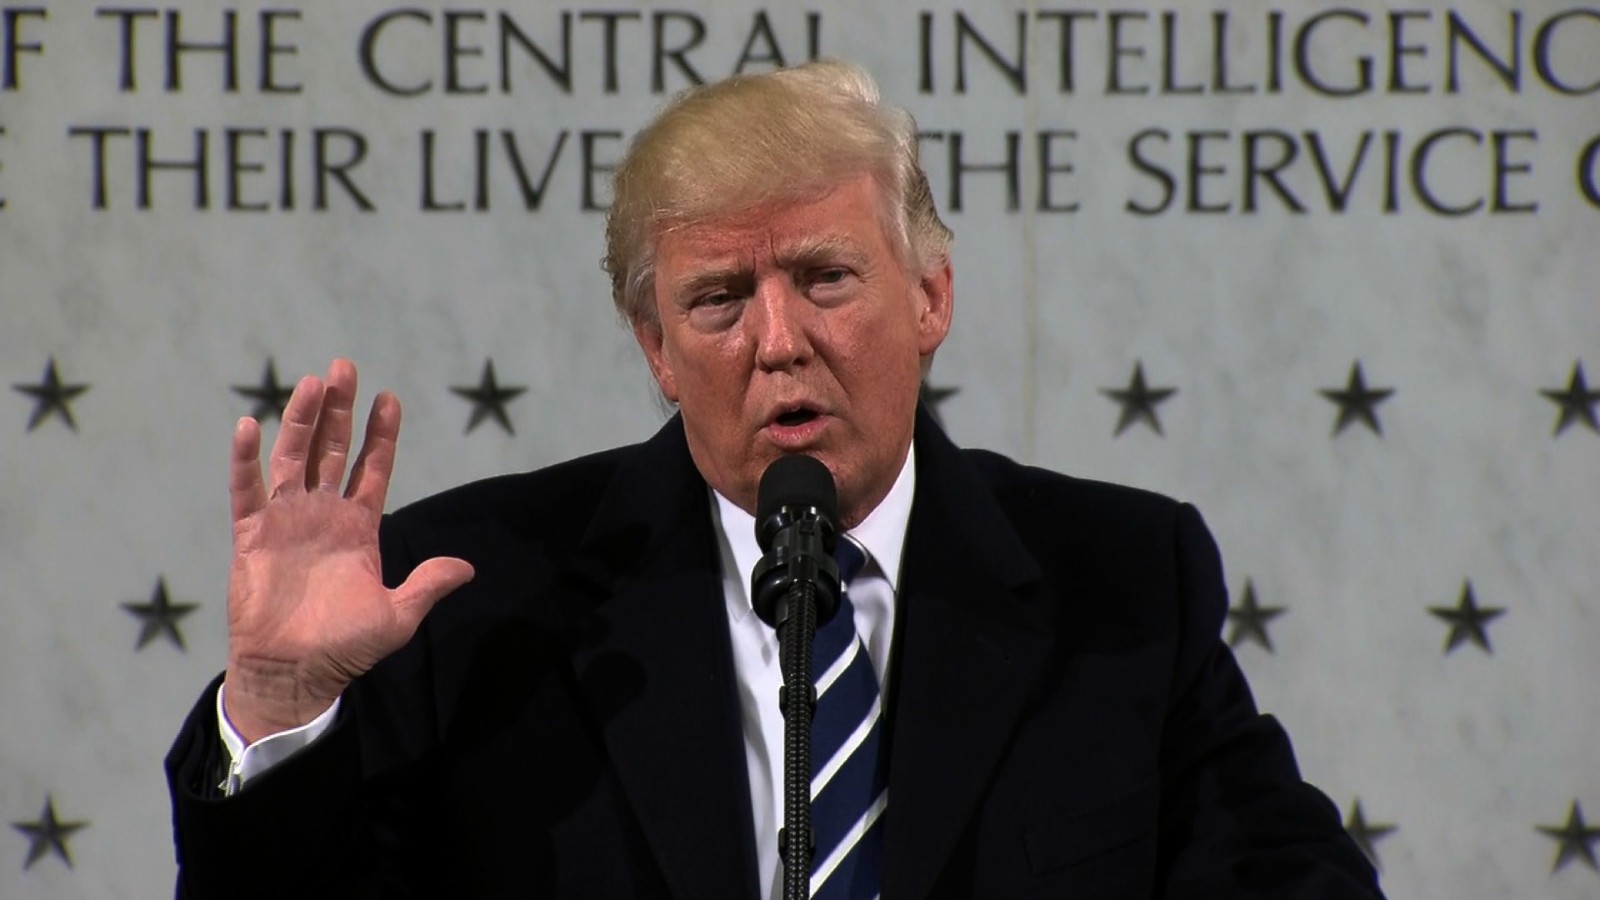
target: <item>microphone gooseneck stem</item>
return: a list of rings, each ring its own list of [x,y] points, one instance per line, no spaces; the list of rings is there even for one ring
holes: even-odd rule
[[[764,471],[757,491],[756,539],[764,555],[751,573],[751,601],[760,620],[775,628],[784,683],[778,699],[784,718],[784,824],[778,835],[784,882],[783,900],[810,900],[810,867],[816,844],[811,819],[812,718],[816,702],[812,668],[812,648],[819,620],[826,620],[836,612],[840,590],[837,566],[831,555],[837,537],[838,503],[835,481],[824,463],[814,457],[801,454],[778,456]]]
[[[812,667],[812,647],[817,626],[816,586],[810,579],[797,579],[788,591],[788,619],[779,627],[780,659],[784,682],[779,701],[785,718],[784,797],[784,828],[780,843],[784,879],[783,900],[809,900],[811,859],[814,849],[811,822],[811,736],[815,694]]]

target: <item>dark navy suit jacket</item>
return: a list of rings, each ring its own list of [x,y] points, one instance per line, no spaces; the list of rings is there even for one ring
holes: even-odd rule
[[[675,418],[648,442],[455,489],[392,514],[381,529],[386,580],[396,584],[419,561],[439,554],[468,558],[478,575],[431,612],[414,641],[350,687],[335,726],[320,740],[227,799],[217,795],[225,754],[216,735],[213,691],[200,699],[168,757],[182,898],[393,897],[756,898],[758,881],[740,714],[708,494]],[[887,711],[893,749],[882,893],[885,898],[1380,897],[1371,866],[1343,831],[1336,808],[1300,778],[1284,731],[1256,710],[1242,674],[1219,635],[1227,604],[1218,551],[1195,510],[1159,496],[1029,468],[987,452],[957,450],[923,412],[917,424],[917,480],[900,581]]]

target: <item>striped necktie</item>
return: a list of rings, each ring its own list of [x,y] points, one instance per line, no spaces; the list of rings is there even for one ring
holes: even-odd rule
[[[887,800],[887,749],[878,677],[857,628],[847,586],[867,560],[862,550],[847,537],[840,537],[834,554],[839,566],[841,589],[840,607],[834,617],[818,630],[812,649],[818,699],[813,722],[812,747],[812,816],[815,840],[811,880],[812,898],[874,898],[879,894],[885,811]]]

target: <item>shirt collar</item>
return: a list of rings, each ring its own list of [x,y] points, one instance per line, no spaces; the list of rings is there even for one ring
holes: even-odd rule
[[[890,491],[874,510],[857,526],[846,533],[865,549],[869,557],[868,570],[875,570],[887,580],[892,591],[897,592],[901,558],[915,489],[915,448],[913,444]],[[714,522],[726,560],[729,550],[738,574],[738,596],[742,598],[741,615],[753,614],[749,597],[749,577],[762,555],[756,539],[754,517],[712,488]]]

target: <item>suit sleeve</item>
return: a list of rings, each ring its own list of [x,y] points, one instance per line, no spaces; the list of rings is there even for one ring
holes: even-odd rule
[[[1196,510],[1186,504],[1177,511],[1175,538],[1181,632],[1170,705],[1161,747],[1162,797],[1159,862],[1167,898],[1381,898],[1373,867],[1343,829],[1337,808],[1319,791],[1302,780],[1286,733],[1273,718],[1257,711],[1243,673],[1219,636],[1228,604],[1218,549]]]
[[[222,676],[217,677],[192,710],[166,758],[165,767],[172,802],[178,900],[316,898],[398,898],[424,896],[426,854],[396,852],[398,846],[419,846],[418,823],[427,821],[425,798],[416,795],[416,785],[425,781],[401,772],[374,778],[363,751],[364,732],[393,712],[392,705],[377,699],[393,684],[376,691],[367,676],[350,686],[333,726],[312,744],[251,781],[234,796],[226,797],[219,786],[225,775],[228,755],[217,729],[215,697]],[[411,566],[402,543],[387,522],[382,536],[386,583],[402,581]],[[379,667],[406,672],[425,671],[425,637],[420,637]],[[426,693],[425,678],[417,678],[405,686]],[[425,703],[405,703],[408,716]]]
[[[233,797],[224,797],[217,785],[225,768],[226,752],[217,733],[214,696],[220,677],[195,706],[165,761],[172,799],[174,835],[178,866],[178,900],[217,898],[377,896],[360,885],[358,860],[362,854],[359,735],[346,715],[313,745],[256,779]]]

